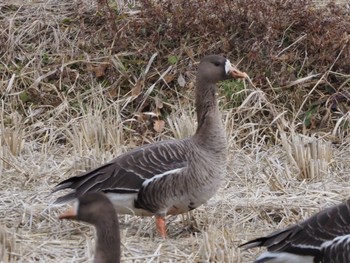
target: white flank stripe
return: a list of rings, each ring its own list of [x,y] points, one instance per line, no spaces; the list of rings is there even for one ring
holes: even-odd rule
[[[76,201],[73,206],[73,210],[74,208],[75,215],[78,215],[79,201],[79,199],[76,199]]]
[[[120,203],[132,207],[134,199],[137,197],[137,193],[131,193],[127,194],[123,193],[124,194],[109,192],[106,193],[106,194],[108,198],[113,202],[111,203]]]
[[[226,58],[225,67],[225,71],[227,75],[228,75],[233,68],[229,60],[227,59]]]
[[[257,260],[268,259],[270,259],[265,262],[272,263],[313,263],[314,257],[312,256],[299,255],[283,252],[266,252],[257,258]]]
[[[117,194],[111,192],[106,194],[107,196],[112,202],[117,212],[117,213],[124,214],[134,214],[134,202],[137,197],[137,195],[136,193],[130,194]]]
[[[294,247],[305,249],[313,249],[320,250],[321,248],[320,246],[316,246],[304,244],[292,244],[293,248]]]
[[[179,173],[184,167],[180,168],[178,168],[164,172],[164,173],[156,175],[151,178],[144,181],[142,185],[144,187],[148,185],[150,183],[155,180],[157,180],[164,176],[175,173]]]
[[[344,241],[349,242],[350,242],[350,235],[345,235],[337,237],[332,240],[326,241],[322,243],[321,248],[325,248],[326,247],[331,246],[336,243],[339,242],[340,242],[340,243]]]

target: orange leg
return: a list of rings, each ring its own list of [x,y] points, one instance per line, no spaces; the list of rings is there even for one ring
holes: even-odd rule
[[[156,219],[156,223],[157,229],[160,234],[162,238],[166,238],[166,229],[165,218],[161,216],[157,216],[155,217]]]

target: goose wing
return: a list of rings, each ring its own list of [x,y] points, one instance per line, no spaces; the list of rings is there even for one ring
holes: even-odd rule
[[[339,205],[324,210],[301,223],[273,233],[265,237],[252,240],[240,246],[247,249],[262,246],[267,247],[269,252],[285,252],[298,255],[308,255],[317,256],[320,252],[322,244],[327,241],[332,240],[337,237],[345,235],[350,233],[350,200]],[[267,254],[271,257],[271,253]]]
[[[331,262],[342,263],[346,263],[350,262],[350,235],[345,235],[336,238],[330,241],[325,242],[322,246],[322,262]]]
[[[100,191],[104,192],[125,193],[137,193],[144,182],[162,174],[166,174],[174,170],[181,169],[187,166],[187,154],[189,150],[187,146],[186,140],[178,141],[168,141],[147,145],[133,150],[121,155],[109,162],[97,168],[77,176],[72,177],[63,181],[54,187],[52,192],[56,192],[63,189],[74,189],[71,192],[58,198],[55,203],[63,203],[79,197],[88,192],[95,192]]]

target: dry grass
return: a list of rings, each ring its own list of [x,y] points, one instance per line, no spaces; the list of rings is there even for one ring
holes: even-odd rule
[[[52,187],[61,180],[102,163],[123,152],[142,144],[164,139],[185,137],[193,133],[196,124],[193,104],[194,64],[200,53],[190,53],[197,48],[184,43],[181,52],[191,58],[164,65],[163,60],[177,59],[154,52],[150,54],[136,53],[136,40],[129,43],[130,52],[119,50],[114,54],[115,40],[100,43],[99,39],[108,38],[110,23],[104,24],[104,9],[96,6],[96,1],[83,1],[82,5],[69,1],[29,1],[22,5],[22,0],[9,4],[0,3],[1,32],[0,37],[1,70],[0,89],[0,262],[86,262],[92,259],[94,245],[92,228],[77,223],[57,220],[57,215],[64,208],[51,205],[56,197],[49,194]],[[302,97],[294,110],[287,109],[276,100],[277,95],[272,82],[269,90],[248,82],[232,83],[224,83],[219,97],[229,141],[229,156],[228,175],[220,191],[208,203],[189,214],[169,218],[168,240],[157,239],[153,219],[121,215],[122,262],[250,262],[259,251],[240,251],[237,247],[240,243],[303,219],[327,206],[338,203],[348,198],[350,165],[348,124],[350,120],[350,114],[335,114],[328,122],[336,124],[329,130],[313,130],[313,138],[322,138],[330,149],[311,154],[311,159],[325,160],[319,176],[301,175],[301,171],[306,170],[303,155],[296,155],[302,147],[292,136],[298,129],[308,134],[309,130],[304,129],[298,114],[303,111],[308,95]],[[339,90],[348,86],[350,76],[334,71],[331,64],[326,71],[298,79],[289,86],[310,87],[309,96],[314,90],[318,95],[318,86],[327,80],[324,75],[340,77]],[[124,26],[139,20],[139,10],[125,7],[116,19]],[[165,120],[165,128],[156,130],[153,125],[160,120]],[[92,21],[100,26],[91,30]],[[209,51],[216,50],[212,42]]]

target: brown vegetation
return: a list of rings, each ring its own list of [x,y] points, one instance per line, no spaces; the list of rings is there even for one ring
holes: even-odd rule
[[[169,227],[170,241],[161,241],[153,237],[152,219],[122,216],[123,259],[127,262],[176,262],[250,262],[255,252],[241,252],[236,245],[247,239],[306,217],[324,206],[339,202],[347,197],[350,166],[349,146],[350,96],[350,8],[347,2],[321,5],[310,0],[283,1],[227,0],[168,1],[140,0],[137,5],[115,2],[79,0],[73,1],[8,1],[0,5],[0,196],[0,260],[18,262],[58,262],[57,258],[63,255],[62,263],[78,257],[81,263],[92,257],[90,251],[92,234],[81,240],[80,230],[86,234],[87,228],[78,228],[77,224],[57,223],[57,211],[49,205],[55,197],[47,197],[50,188],[60,180],[101,163],[135,146],[161,139],[185,137],[193,133],[195,122],[192,94],[196,64],[202,56],[212,53],[224,54],[250,75],[250,80],[245,82],[224,82],[221,86],[219,98],[228,135],[230,155],[227,180],[218,194],[206,205],[194,211],[195,217],[176,217]],[[200,232],[181,232],[189,223]],[[303,139],[296,139],[297,133],[303,133]]]

